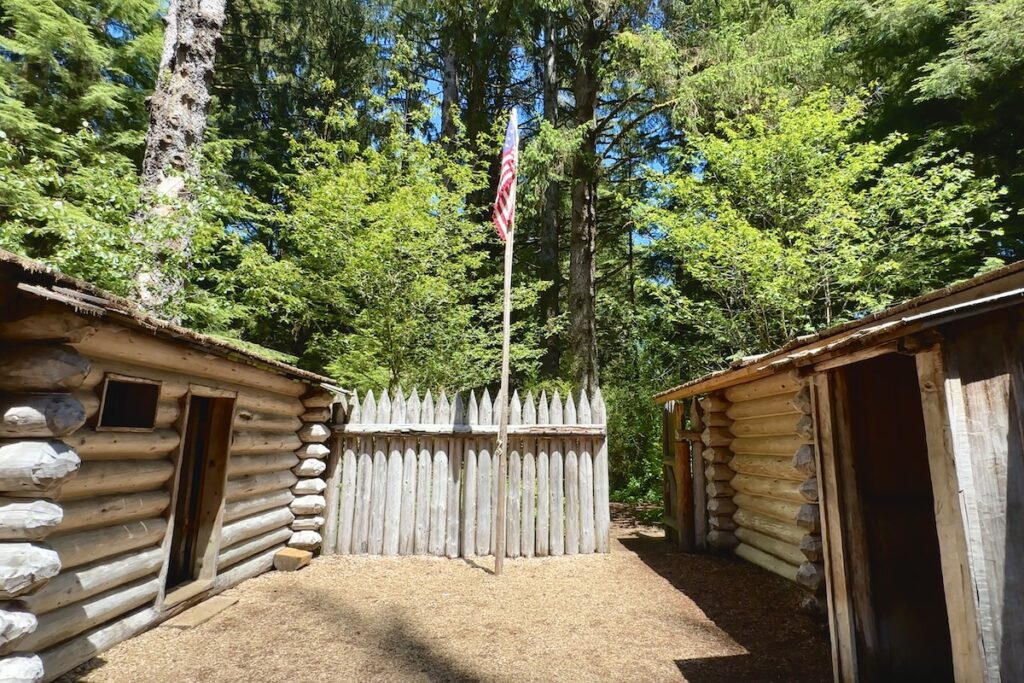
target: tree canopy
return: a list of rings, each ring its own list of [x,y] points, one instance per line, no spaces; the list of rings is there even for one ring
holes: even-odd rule
[[[184,286],[162,312],[204,331],[263,347],[357,389],[428,384],[454,391],[496,384],[499,372],[501,247],[489,222],[502,131],[511,106],[520,108],[523,140],[516,242],[513,384],[538,389],[600,383],[610,406],[612,482],[619,498],[655,496],[660,475],[658,413],[648,399],[657,389],[717,368],[738,354],[763,352],[798,334],[852,318],[1022,256],[1024,179],[1024,6],[1020,0],[879,3],[868,0],[554,1],[421,2],[417,0],[228,1],[216,62],[199,176],[187,178],[189,200],[171,217],[147,214],[140,170],[148,121],[146,101],[155,92],[166,6],[155,0],[7,0],[0,12],[0,244],[126,295],[155,258]],[[188,253],[155,253],[139,245],[171,243],[183,230],[192,242]]]

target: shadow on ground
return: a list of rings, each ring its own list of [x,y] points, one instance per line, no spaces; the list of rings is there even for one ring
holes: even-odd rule
[[[830,646],[826,626],[800,610],[801,589],[781,578],[750,564],[736,559],[676,552],[664,539],[635,533],[618,539],[621,544],[634,553],[650,568],[695,602],[711,621],[748,652],[742,655],[676,660],[680,673],[692,683],[710,683],[742,681],[832,681]]]

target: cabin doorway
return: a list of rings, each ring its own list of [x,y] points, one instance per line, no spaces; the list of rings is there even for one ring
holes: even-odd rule
[[[206,584],[211,583],[215,572],[216,540],[219,530],[234,409],[234,399],[189,394],[177,482],[170,550],[165,583],[168,593],[164,603],[173,603],[200,592]]]
[[[841,511],[850,597],[853,605],[859,679],[871,681],[953,681],[952,655],[923,414],[915,358],[894,353],[856,363],[837,371],[837,388],[846,395],[838,398],[846,418],[837,470],[841,493]]]

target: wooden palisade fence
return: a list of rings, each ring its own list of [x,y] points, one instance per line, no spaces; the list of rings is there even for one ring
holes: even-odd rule
[[[407,399],[400,388],[393,398],[385,391],[377,401],[372,392],[349,401],[348,415],[336,425],[335,451],[328,472],[328,516],[323,549],[329,553],[399,555],[423,554],[452,557],[494,555],[496,539],[497,457],[495,452],[499,407],[485,390],[478,402],[475,392],[449,400],[443,392],[436,401],[429,390],[422,400],[415,389]],[[506,506],[506,557],[526,557],[608,552],[610,519],[605,408],[599,389],[591,401],[584,392],[577,403],[571,395],[563,402],[557,391],[549,401],[544,392],[537,403],[529,392],[522,402],[516,391],[510,400],[508,478]]]

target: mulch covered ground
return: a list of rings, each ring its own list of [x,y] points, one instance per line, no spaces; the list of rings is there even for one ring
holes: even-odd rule
[[[470,561],[421,558],[325,557],[298,573],[267,573],[228,592],[241,600],[203,625],[186,631],[159,627],[116,647],[76,670],[67,680],[137,683],[175,681],[214,683],[234,681],[612,681],[831,681],[827,632],[798,609],[799,588],[739,560],[669,553],[664,542],[618,521],[612,555],[510,560],[502,577],[492,576],[490,558]]]

